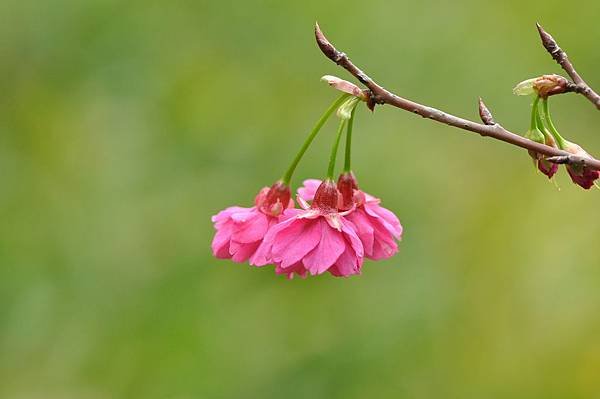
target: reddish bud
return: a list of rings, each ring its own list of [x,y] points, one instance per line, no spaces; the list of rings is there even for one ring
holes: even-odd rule
[[[585,189],[589,189],[593,186],[595,181],[600,177],[600,171],[588,167],[583,163],[579,164],[567,164],[566,167],[569,175],[574,183]],[[583,159],[592,159],[590,155],[581,147],[575,143],[567,142],[567,144],[564,148],[564,150],[580,157]]]
[[[558,164],[547,161],[545,155],[530,150],[528,151],[529,155],[533,158],[535,164],[540,171],[550,179],[554,176],[558,170]],[[554,139],[549,133],[543,134],[538,128],[533,131],[528,132],[525,136],[531,140],[536,142],[541,143],[554,148],[558,148]]]
[[[281,181],[278,181],[270,187],[272,188],[264,188],[255,199],[255,204],[264,214],[275,217],[280,215],[286,208],[290,207],[291,197],[291,193],[290,188]],[[291,205],[293,206],[293,201]]]

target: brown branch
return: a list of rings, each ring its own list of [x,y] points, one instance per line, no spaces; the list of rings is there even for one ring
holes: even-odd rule
[[[569,90],[583,95],[600,110],[600,95],[593,90],[581,77],[577,72],[568,57],[565,51],[560,48],[554,38],[543,29],[541,25],[537,23],[537,28],[543,45],[553,58],[565,71],[573,81],[573,86]]]
[[[475,122],[446,113],[438,109],[417,103],[399,96],[387,90],[378,84],[364,72],[352,63],[346,54],[336,49],[323,34],[318,24],[315,25],[315,34],[317,43],[322,52],[331,60],[345,69],[369,89],[370,100],[368,104],[372,105],[379,104],[388,104],[416,114],[429,119],[468,131],[480,134],[482,136],[489,137],[550,157],[563,157],[559,159],[569,164],[573,159],[571,154],[562,150],[532,141],[505,129],[494,121],[491,113],[480,99],[479,106],[480,114],[484,124]],[[600,160],[591,158],[585,163],[589,167],[600,171]]]

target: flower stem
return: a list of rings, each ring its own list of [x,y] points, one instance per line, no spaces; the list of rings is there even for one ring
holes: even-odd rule
[[[346,137],[345,149],[345,153],[344,172],[351,172],[351,150],[352,136],[354,117],[356,108],[352,108],[351,115],[348,121]]]
[[[531,116],[531,120],[530,129],[531,131],[535,130],[537,126],[538,112],[538,108],[540,97],[536,96],[534,101],[532,105]]]
[[[337,132],[335,140],[331,151],[328,169],[327,176],[328,178],[333,179],[336,160],[337,153],[342,134],[343,134],[344,128],[347,121],[346,119],[341,119]]]
[[[293,174],[298,164],[319,131],[331,115],[349,96],[349,94],[344,94],[334,101],[319,119],[313,128],[287,170],[281,180],[284,184],[289,185]]]
[[[550,115],[547,98],[543,98],[543,108],[544,116],[545,120],[550,132],[553,136],[557,143],[560,148],[563,149],[566,147],[566,141],[559,133],[554,125]]]

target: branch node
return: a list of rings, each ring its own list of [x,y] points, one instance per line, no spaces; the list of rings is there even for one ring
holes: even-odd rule
[[[585,157],[580,156],[576,155],[562,155],[560,156],[555,156],[546,158],[547,161],[557,164],[565,164],[582,166],[582,167],[586,165],[586,161]]]

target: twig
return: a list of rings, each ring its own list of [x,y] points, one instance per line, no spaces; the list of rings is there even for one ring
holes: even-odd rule
[[[373,106],[377,104],[388,104],[444,124],[468,131],[477,133],[482,136],[489,137],[535,152],[551,157],[558,157],[567,163],[573,161],[572,154],[562,150],[532,141],[505,129],[494,121],[491,113],[480,98],[479,106],[480,116],[485,124],[478,123],[446,113],[438,109],[417,103],[399,96],[387,90],[378,84],[364,72],[352,63],[346,54],[336,49],[323,34],[318,24],[315,24],[315,35],[319,49],[331,60],[345,69],[370,90],[368,105]],[[600,171],[600,160],[591,158],[585,163],[589,167]]]
[[[570,91],[574,91],[583,95],[598,109],[600,110],[600,95],[595,92],[581,77],[577,72],[568,57],[565,51],[561,49],[553,37],[543,29],[539,23],[536,23],[539,34],[543,45],[553,58],[565,71],[573,81],[574,84]]]

